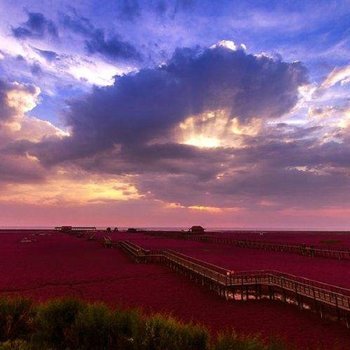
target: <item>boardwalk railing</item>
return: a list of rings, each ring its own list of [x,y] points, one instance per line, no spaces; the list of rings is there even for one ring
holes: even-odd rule
[[[172,251],[164,251],[165,257],[180,264],[185,267],[197,273],[228,287],[236,286],[257,285],[276,286],[282,289],[297,293],[310,298],[325,301],[329,304],[350,311],[350,290],[325,283],[277,271],[269,270],[264,270],[241,272],[234,272],[200,260]]]
[[[246,240],[230,238],[226,237],[206,236],[201,236],[185,235],[181,237],[189,240],[203,242],[221,244],[231,245],[243,248],[259,249],[280,252],[284,252],[298,254],[306,256],[314,257],[318,257],[338,259],[350,259],[350,249],[335,249],[315,247],[310,245],[300,244],[288,244],[272,242],[250,240]]]
[[[300,244],[289,244],[261,241],[257,241],[242,239],[237,239],[226,237],[202,236],[197,236],[187,235],[182,238],[195,241],[220,244],[233,245],[237,247],[243,248],[247,248],[267,250],[278,252],[282,252],[291,253],[314,257],[318,257],[338,259],[350,259],[350,250],[332,249],[320,248],[314,247],[310,245]]]
[[[141,247],[129,241],[120,241],[118,244],[119,247],[133,257],[134,260],[138,262],[156,262],[160,261],[163,257],[163,251],[161,250],[148,250]]]
[[[336,249],[316,247],[304,244],[289,244],[273,242],[239,239],[227,237],[204,235],[196,235],[180,232],[173,232],[154,231],[150,232],[146,232],[147,235],[178,239],[184,239],[201,242],[231,245],[243,248],[259,249],[272,251],[292,253],[306,256],[339,259],[350,259],[350,249]]]
[[[221,296],[231,299],[247,300],[251,298],[259,299],[266,297],[296,304],[301,308],[305,308],[313,310],[317,312],[323,317],[327,314],[332,317],[335,317],[346,322],[348,327],[350,324],[350,290],[321,282],[272,270],[266,270],[235,272],[218,266],[180,253],[172,250],[147,250],[135,244],[128,241],[121,241],[118,246],[129,254],[136,262],[155,262],[163,264],[180,273],[187,275],[192,279],[214,290]]]
[[[350,259],[350,250],[343,250],[331,249],[315,247],[307,245],[302,245],[286,244],[270,242],[265,242],[246,240],[236,240],[235,242],[229,243],[243,248],[250,248],[268,250],[276,251],[293,253],[313,257],[319,257],[341,259]],[[228,241],[224,239],[222,242],[218,241],[215,243],[224,243]],[[213,240],[213,244],[216,239]]]

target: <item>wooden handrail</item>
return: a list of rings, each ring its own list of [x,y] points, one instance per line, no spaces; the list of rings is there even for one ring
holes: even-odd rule
[[[286,251],[299,254],[307,253],[308,255],[315,256],[323,257],[344,258],[350,259],[350,249],[328,249],[316,247],[310,245],[296,244],[290,244],[278,243],[266,241],[261,241],[238,239],[225,237],[203,236],[199,236],[187,235],[182,237],[189,240],[197,241],[213,243],[222,244],[231,244],[239,247],[248,248],[267,249],[275,251]]]
[[[350,310],[350,301],[349,290],[334,286],[324,283],[275,271],[262,271],[242,272],[233,273],[227,269],[226,275],[202,265],[200,260],[196,259],[196,262],[182,254],[174,254],[171,252],[165,252],[165,256],[173,261],[178,262],[190,269],[206,277],[226,286],[237,286],[256,284],[261,284],[269,286],[277,286],[285,290],[294,291],[305,296],[322,301],[330,305],[336,306],[343,309]],[[326,288],[331,286],[331,290]]]
[[[239,271],[235,272],[204,261],[172,250],[147,250],[133,243],[126,241],[122,241],[118,243],[134,256],[139,257],[150,258],[156,255],[161,256],[168,261],[179,265],[214,282],[226,287],[230,287],[252,285],[257,285],[276,286],[284,290],[296,292],[300,294],[336,307],[350,311],[350,289],[343,288],[326,283],[274,270]]]
[[[171,254],[175,255],[180,256],[185,258],[194,262],[196,262],[202,265],[212,269],[218,272],[220,272],[226,275],[229,270],[226,269],[214,264],[192,257],[176,251],[169,249],[165,250],[162,251],[173,253]]]

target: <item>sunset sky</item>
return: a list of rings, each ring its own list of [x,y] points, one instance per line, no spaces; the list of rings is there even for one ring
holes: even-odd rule
[[[320,228],[350,229],[350,1],[294,1],[120,0],[0,0],[0,226],[104,225],[121,226],[172,226],[185,227],[196,224],[212,227]]]

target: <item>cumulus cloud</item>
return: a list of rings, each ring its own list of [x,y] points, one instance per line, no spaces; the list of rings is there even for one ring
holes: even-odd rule
[[[7,131],[11,132],[20,130],[22,121],[24,120],[24,114],[28,111],[32,109],[37,105],[40,89],[31,84],[22,84],[15,82],[8,82],[0,78],[0,128],[3,132]]]
[[[38,39],[42,39],[48,35],[52,37],[58,37],[58,31],[56,26],[53,21],[46,18],[42,13],[32,12],[27,12],[28,20],[17,27],[12,28],[12,32],[15,37],[19,39],[25,39],[29,38]]]
[[[32,110],[39,102],[40,89],[34,85],[30,84],[25,84],[14,82],[6,82],[0,79],[0,127],[2,139],[0,142],[0,146],[5,144],[4,139],[7,143],[10,141],[25,140],[29,142],[38,142],[47,137],[55,137],[59,139],[68,134],[47,121],[43,120],[27,115],[26,113]]]
[[[10,145],[16,142],[38,142],[47,137],[63,137],[63,132],[47,121],[40,120],[34,117],[29,117],[25,114],[37,105],[40,91],[36,86],[29,84],[22,84],[14,82],[7,82],[0,78],[0,182],[2,186],[9,183],[36,183],[44,181],[48,172],[42,166],[36,157],[30,155],[24,150],[20,154],[12,151]]]
[[[294,106],[298,98],[298,87],[307,82],[306,69],[299,63],[287,63],[266,57],[258,57],[248,54],[242,50],[234,50],[223,47],[215,47],[210,49],[187,49],[177,50],[171,60],[165,65],[152,69],[145,69],[116,78],[114,85],[110,87],[95,88],[92,94],[71,102],[70,111],[67,116],[67,122],[72,131],[72,136],[62,141],[49,141],[38,152],[42,161],[48,163],[55,163],[90,156],[113,148],[117,145],[130,150],[168,136],[176,126],[190,116],[217,110],[225,110],[229,119],[235,118],[243,124],[257,118],[263,120],[280,117]]]

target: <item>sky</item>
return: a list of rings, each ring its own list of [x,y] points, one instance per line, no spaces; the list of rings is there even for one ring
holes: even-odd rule
[[[39,226],[72,225],[159,227],[188,227],[192,225],[228,228],[297,228],[350,229],[350,21],[350,1],[254,0],[239,1],[213,0],[76,0],[0,0],[0,226]]]

